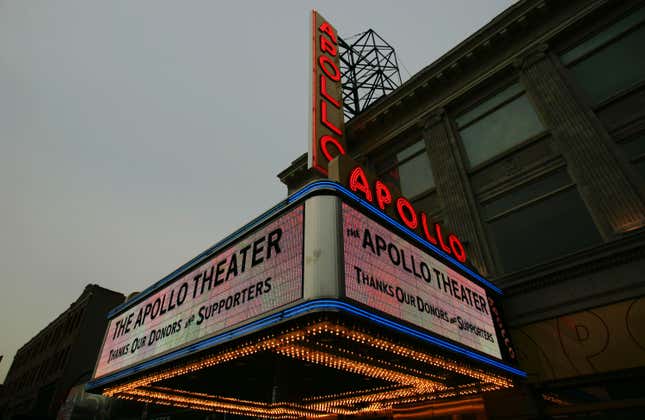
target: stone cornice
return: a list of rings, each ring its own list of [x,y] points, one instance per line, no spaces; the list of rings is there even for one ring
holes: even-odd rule
[[[354,144],[350,153],[358,158],[384,146],[391,140],[413,128],[424,128],[430,115],[435,113],[438,107],[445,107],[464,93],[474,88],[482,82],[507,69],[526,62],[528,57],[558,34],[612,0],[602,0],[561,2],[554,0],[520,0],[492,20],[482,28],[435,61],[416,74],[396,90],[373,104],[366,110],[346,124],[346,130],[348,141],[353,143],[360,139],[361,145]],[[519,43],[524,46],[516,51],[510,51],[508,56],[486,68],[482,67],[482,58],[487,56],[492,49],[513,37],[519,30],[539,26],[541,22],[547,21],[559,11],[568,8],[576,11],[566,14],[538,36]],[[284,182],[295,176],[304,175],[301,169],[306,168],[306,158],[303,164],[302,155],[277,176]],[[458,86],[438,95],[434,91],[438,83],[443,83],[449,80],[458,80]],[[476,66],[483,68],[476,75],[459,80],[464,70]]]
[[[527,51],[523,54],[516,57],[513,61],[514,67],[521,70],[531,66],[532,65],[547,56],[547,52],[549,48],[548,44],[542,43],[537,45],[532,49]]]
[[[423,131],[426,132],[431,128],[436,125],[442,122],[446,114],[445,108],[439,108],[429,115],[421,125],[423,126]]]
[[[353,137],[365,139],[364,130],[390,119],[409,102],[424,102],[422,107],[410,107],[411,112],[406,112],[405,120],[398,118],[395,129],[378,129],[378,138],[369,139],[367,149],[378,148],[384,143],[395,137],[411,125],[415,125],[419,119],[423,119],[437,107],[444,107],[459,96],[504,69],[513,68],[518,58],[526,57],[527,53],[532,52],[575,23],[611,0],[600,0],[581,2],[579,6],[571,5],[575,2],[564,2],[537,0],[523,0],[512,6],[481,29],[434,62],[415,75],[396,90],[380,100],[345,125],[351,141]],[[570,8],[576,11],[568,12],[537,36],[532,36],[524,42],[516,41],[522,47],[514,51],[509,51],[509,56],[478,73],[478,75],[462,81],[457,89],[437,96],[431,91],[437,83],[449,80],[459,80],[460,74],[466,69],[482,65],[482,58],[496,46],[513,36],[522,38],[519,30],[540,26],[540,22],[551,19],[560,10]]]
[[[304,153],[297,158],[284,170],[277,174],[277,176],[283,184],[288,184],[288,181],[294,177],[301,176],[305,172],[307,167],[307,153]]]
[[[629,262],[640,260],[645,260],[645,228],[636,232],[625,235],[619,239],[599,245],[595,247],[572,254],[565,255],[555,260],[506,275],[490,279],[504,291],[507,297],[546,287],[553,284],[571,279]]]

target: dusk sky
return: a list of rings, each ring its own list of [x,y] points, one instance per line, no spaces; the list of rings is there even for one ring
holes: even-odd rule
[[[309,14],[314,7],[337,28],[340,35],[346,38],[371,27],[395,48],[404,80],[441,56],[514,2],[510,0],[336,1],[101,1],[73,0],[43,1],[0,0],[0,356],[0,383],[4,379],[16,351],[77,299],[89,282],[126,294],[145,288],[285,197],[286,189],[275,176],[307,149]]]

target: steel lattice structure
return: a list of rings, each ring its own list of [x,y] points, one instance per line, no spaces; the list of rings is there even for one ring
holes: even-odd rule
[[[342,93],[344,108],[344,114],[347,120],[357,115],[378,99],[397,88],[402,83],[399,71],[395,50],[373,30],[369,28],[366,32],[356,35],[357,39],[350,44],[339,37],[340,55],[342,78]]]

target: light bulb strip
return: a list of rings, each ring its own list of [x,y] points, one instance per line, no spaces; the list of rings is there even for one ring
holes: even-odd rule
[[[374,335],[330,321],[315,321],[301,327],[292,327],[277,334],[272,334],[243,343],[238,346],[184,365],[149,374],[130,382],[109,388],[104,391],[104,395],[209,411],[216,411],[276,419],[307,416],[319,416],[326,413],[341,414],[353,414],[361,412],[390,409],[394,406],[474,394],[490,390],[514,386],[510,379],[467,366],[440,356],[428,354]],[[388,382],[393,385],[306,398],[299,403],[284,402],[271,404],[161,387],[152,385],[159,382],[250,356],[262,352],[272,352],[285,357]],[[446,376],[430,374],[417,368],[412,368],[399,363],[384,362],[371,356],[355,352],[341,346],[337,347],[318,340],[318,336],[335,337],[369,347],[440,370],[467,376],[480,382],[452,387],[445,385]]]

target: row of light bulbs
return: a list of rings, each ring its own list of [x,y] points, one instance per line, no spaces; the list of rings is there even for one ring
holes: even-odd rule
[[[104,395],[127,399],[206,411],[214,411],[277,419],[330,414],[350,414],[391,409],[393,406],[470,395],[502,388],[513,387],[513,382],[509,378],[479,369],[436,355],[432,355],[352,327],[329,321],[316,321],[302,327],[294,327],[247,342],[238,346],[184,365],[149,374],[129,382],[106,389]],[[258,353],[267,351],[298,360],[389,382],[393,385],[306,398],[300,403],[269,403],[241,400],[154,386],[157,382],[191,373]],[[330,335],[366,346],[429,366],[430,373],[396,363],[385,362],[362,353],[358,354],[346,348],[338,348],[316,340],[319,335]],[[433,373],[437,369],[471,377],[475,383],[449,387],[444,382],[447,376]]]

